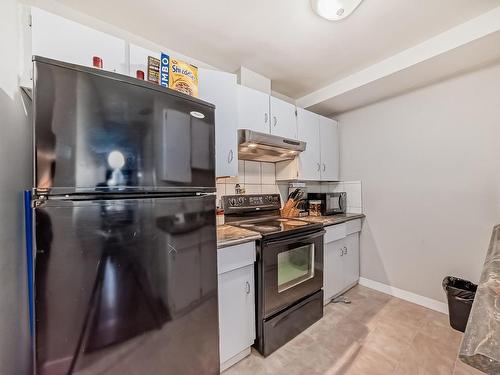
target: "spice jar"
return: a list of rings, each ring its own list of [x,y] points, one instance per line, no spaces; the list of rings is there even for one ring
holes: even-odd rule
[[[322,201],[320,200],[310,200],[309,203],[309,216],[321,216],[321,209]]]

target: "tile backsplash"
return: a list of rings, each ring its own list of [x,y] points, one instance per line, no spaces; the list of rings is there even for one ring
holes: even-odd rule
[[[362,194],[362,185],[361,181],[342,181],[340,182],[315,182],[307,183],[308,192],[347,192],[347,213],[363,213]]]
[[[245,189],[245,194],[279,193],[278,187],[276,183],[275,163],[269,163],[249,161],[244,161],[240,160],[238,168],[239,170],[239,176],[236,177],[222,178],[217,179],[217,199],[224,195],[235,195],[235,186],[238,184]]]
[[[276,181],[276,172],[274,163],[270,163],[239,160],[239,175],[235,177],[221,178],[217,179],[217,201],[219,206],[220,198],[224,195],[234,195],[236,184],[240,184],[240,187],[245,189],[245,194],[253,194],[280,193],[282,202],[287,199],[288,193],[288,182],[280,181]],[[361,181],[344,181],[342,182],[306,182],[308,192],[340,192],[345,191],[347,194],[347,213],[363,213],[362,196],[362,186]]]

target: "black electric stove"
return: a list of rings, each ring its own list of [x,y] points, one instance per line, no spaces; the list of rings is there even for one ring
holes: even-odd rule
[[[264,356],[269,355],[322,317],[323,313],[323,237],[325,232],[321,223],[313,223],[293,218],[280,218],[281,203],[279,194],[254,195],[223,196],[223,206],[227,224],[258,232],[263,236],[256,245],[257,259],[255,266],[256,282],[256,340],[254,346]]]
[[[297,233],[318,230],[322,229],[322,224],[309,222],[303,220],[292,218],[284,218],[280,216],[281,203],[279,194],[262,194],[258,195],[250,195],[224,196],[222,200],[225,213],[225,223],[257,232],[259,232],[263,238],[279,237]]]

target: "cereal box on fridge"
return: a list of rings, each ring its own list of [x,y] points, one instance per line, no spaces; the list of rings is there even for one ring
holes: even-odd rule
[[[198,95],[198,69],[197,67],[180,60],[172,58],[170,60],[169,83],[170,88],[184,93],[192,96],[197,97]]]
[[[168,55],[164,53],[161,53],[160,66],[160,85],[165,87],[169,87],[169,81],[170,63],[170,59]]]
[[[157,58],[152,56],[148,56],[147,80],[150,82],[158,84],[160,83],[160,59]]]

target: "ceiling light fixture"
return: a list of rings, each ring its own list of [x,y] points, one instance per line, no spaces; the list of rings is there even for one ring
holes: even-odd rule
[[[328,20],[332,20],[336,21],[341,20],[347,17],[354,12],[355,9],[361,4],[362,0],[311,0],[311,4],[314,11],[320,16]]]

